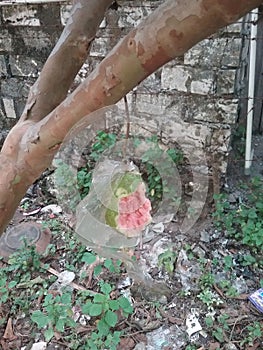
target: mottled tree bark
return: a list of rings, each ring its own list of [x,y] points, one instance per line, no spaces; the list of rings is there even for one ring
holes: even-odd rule
[[[260,0],[168,0],[155,11],[116,45],[116,46],[87,79],[70,95],[62,102],[67,92],[62,87],[65,78],[67,89],[73,79],[77,69],[83,61],[89,42],[95,34],[88,35],[89,26],[83,25],[84,38],[78,35],[78,25],[75,18],[84,13],[84,1],[77,1],[75,17],[72,16],[73,21],[63,33],[61,38],[53,51],[44,68],[52,80],[52,74],[60,74],[61,57],[58,52],[63,56],[68,55],[67,64],[69,71],[61,80],[60,85],[54,79],[52,83],[42,75],[32,89],[25,112],[17,124],[10,133],[3,147],[0,157],[0,233],[6,227],[28,187],[50,164],[61,143],[71,127],[83,117],[104,106],[115,103],[140,82],[160,67],[174,58],[183,54],[190,48],[201,40],[212,34],[222,27],[235,21],[249,11],[261,4]],[[97,12],[93,9],[93,30],[102,18],[103,12],[111,1],[86,1],[87,5],[96,8],[96,3],[104,2],[104,6]],[[75,27],[76,33],[73,37],[79,44],[80,49],[74,53],[67,47],[75,43],[68,39]],[[79,65],[73,63],[75,55],[79,58]],[[56,92],[54,99],[51,92]]]

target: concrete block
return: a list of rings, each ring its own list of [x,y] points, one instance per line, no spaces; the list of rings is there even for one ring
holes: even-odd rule
[[[4,55],[0,55],[0,77],[2,78],[7,76],[7,69]]]
[[[169,90],[175,90],[179,91],[186,92],[188,91],[187,84],[191,77],[191,74],[188,68],[183,66],[176,66],[174,67],[164,67],[161,74],[161,85],[162,89]]]
[[[38,17],[37,19],[37,8],[36,6],[24,5],[21,5],[17,6],[7,6],[3,7],[3,23],[14,26],[40,26],[40,21]]]
[[[4,29],[1,29],[0,32],[0,54],[2,53],[6,53],[11,51],[12,45],[12,40],[10,35],[8,31]]]
[[[5,113],[7,117],[7,118],[16,119],[17,116],[16,115],[15,107],[13,99],[4,98],[2,99],[5,111]]]
[[[241,38],[213,38],[209,39],[205,39],[196,45],[187,52],[184,57],[184,64],[193,66],[198,67],[214,68],[231,67],[237,67],[239,62],[239,55],[241,48]]]
[[[28,94],[28,92],[32,82],[30,81],[25,81],[24,79],[20,78],[10,78],[3,80],[1,86],[1,93],[3,97],[10,98],[26,98]]]
[[[9,57],[9,61],[12,74],[14,76],[28,77],[28,76],[32,77],[37,78],[41,69],[43,65],[42,62],[41,62],[36,59],[30,57],[19,55],[10,55]]]
[[[191,82],[191,86],[190,89],[191,93],[196,94],[205,95],[214,93],[214,80],[212,79],[205,78],[198,80],[194,80]]]
[[[216,91],[218,95],[229,94],[233,94],[235,89],[235,84],[236,70],[232,69],[229,70],[221,70],[218,72],[217,85]]]

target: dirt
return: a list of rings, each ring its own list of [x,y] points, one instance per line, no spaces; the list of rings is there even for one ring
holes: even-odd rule
[[[116,349],[123,350],[178,350],[215,350],[219,349],[232,350],[250,350],[263,349],[263,313],[259,312],[248,300],[248,296],[259,288],[263,280],[263,271],[259,264],[245,266],[242,262],[243,256],[250,254],[250,250],[239,242],[229,238],[213,224],[211,212],[194,226],[190,233],[181,233],[177,218],[151,225],[147,234],[134,251],[128,252],[136,258],[144,277],[138,280],[129,278],[124,264],[118,273],[111,272],[103,267],[99,275],[94,275],[94,266],[89,267],[80,260],[87,249],[74,241],[74,234],[71,228],[75,219],[65,213],[44,212],[39,209],[51,204],[56,204],[56,199],[51,193],[45,176],[30,188],[24,201],[12,221],[12,225],[31,220],[49,224],[52,234],[51,246],[48,253],[41,257],[42,264],[48,264],[48,268],[33,271],[30,276],[31,280],[39,276],[45,280],[48,288],[55,280],[55,275],[65,270],[72,270],[76,273],[75,286],[71,291],[75,302],[77,298],[77,288],[99,292],[98,281],[102,279],[113,285],[112,298],[116,298],[123,292],[130,296],[135,311],[126,319],[118,315],[119,319],[116,329],[125,333]],[[27,311],[13,307],[11,298],[0,305],[0,339],[1,349],[21,349],[23,345],[30,349],[32,344],[45,340],[43,330],[37,328],[30,319],[32,312],[42,308],[43,296],[33,301]],[[254,140],[254,158],[250,177],[243,175],[243,160],[239,153],[231,153],[230,165],[222,187],[232,199],[246,196],[246,192],[240,189],[240,181],[249,183],[252,175],[263,176],[263,146],[262,137],[257,136]],[[64,332],[57,332],[47,345],[47,349],[73,349],[71,333],[82,339],[89,336],[96,328],[96,322],[88,322],[81,324],[78,319],[74,333],[70,327],[66,327]],[[29,289],[25,290],[16,288],[17,296],[28,297]],[[255,325],[261,326],[261,335],[256,333],[252,336]],[[82,280],[79,271],[85,271],[86,277]],[[222,281],[228,281],[228,286],[222,287]],[[34,285],[30,293],[36,293],[37,289]],[[205,290],[211,291],[210,296],[205,296]],[[191,331],[195,326],[199,326],[198,331]],[[126,286],[117,287],[126,280]],[[90,349],[79,345],[78,349]],[[2,261],[0,266],[5,267],[6,263]],[[230,293],[233,286],[236,292]]]

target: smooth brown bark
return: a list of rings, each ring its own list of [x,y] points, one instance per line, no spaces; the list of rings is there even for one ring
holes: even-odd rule
[[[157,69],[177,56],[180,56],[195,44],[212,34],[220,28],[233,22],[255,7],[259,6],[262,1],[254,0],[176,0],[168,0],[162,5],[135,29],[130,32],[109,54],[89,77],[69,96],[56,108],[41,120],[35,123],[36,118],[32,122],[29,115],[27,119],[21,119],[4,144],[1,155],[1,165],[8,169],[8,176],[4,176],[3,171],[0,172],[0,231],[6,227],[27,188],[50,164],[53,157],[70,128],[84,116],[101,107],[115,103],[140,82]]]

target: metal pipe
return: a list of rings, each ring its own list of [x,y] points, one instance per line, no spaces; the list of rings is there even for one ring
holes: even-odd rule
[[[257,32],[258,9],[254,9],[251,14],[251,24],[250,43],[249,66],[249,77],[248,88],[247,119],[246,138],[245,161],[245,175],[249,175],[253,157],[252,142],[253,115],[254,113],[254,99],[255,81],[256,59],[256,55],[257,39],[256,41]]]

